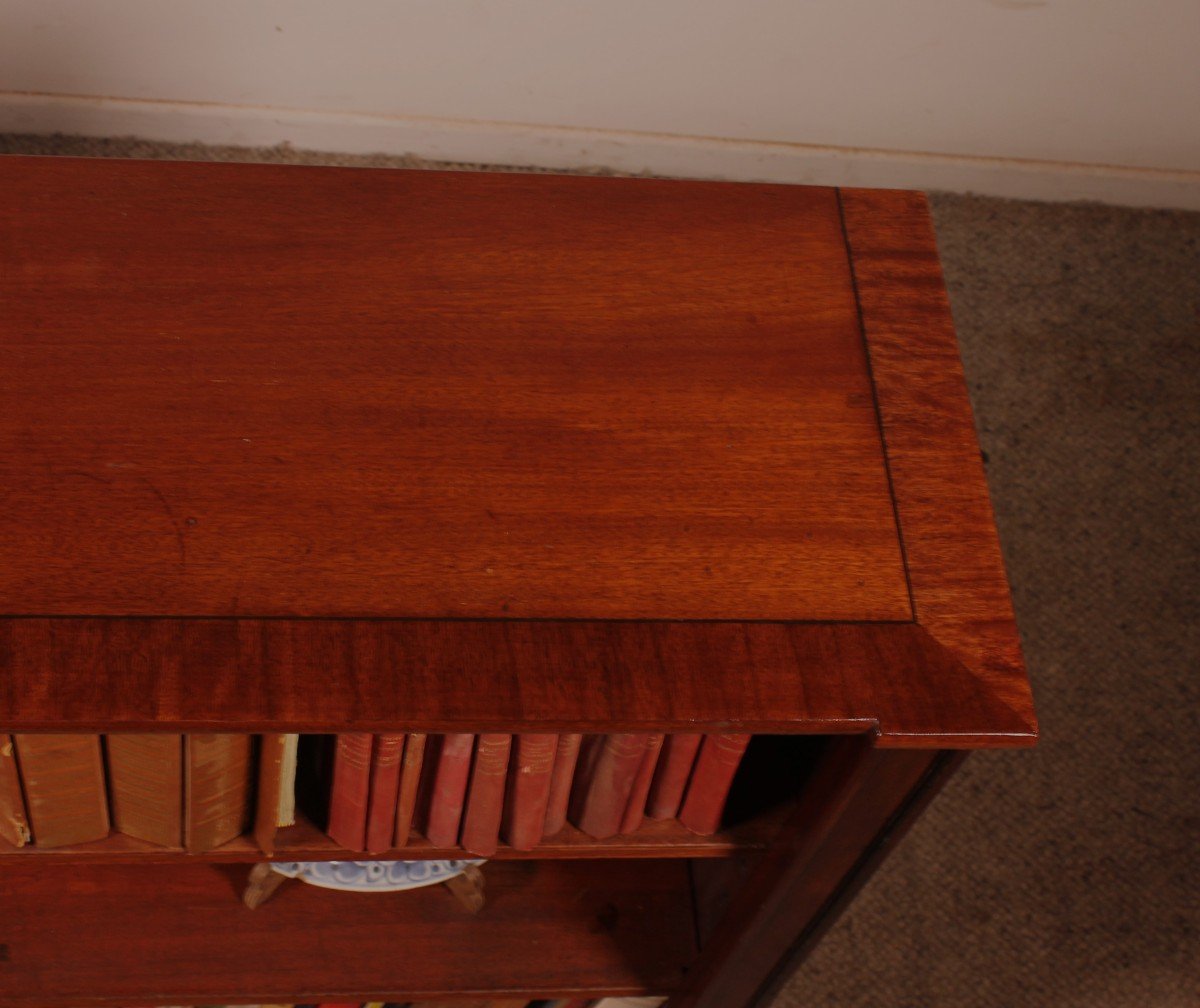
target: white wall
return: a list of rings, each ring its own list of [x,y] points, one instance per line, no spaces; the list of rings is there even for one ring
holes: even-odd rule
[[[165,139],[308,146],[559,166],[596,165],[726,177],[971,188],[1007,194],[1200,206],[1200,0],[657,0],[0,0],[0,130],[130,133]]]

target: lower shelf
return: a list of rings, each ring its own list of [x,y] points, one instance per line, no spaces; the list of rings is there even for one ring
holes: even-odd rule
[[[490,994],[552,997],[585,994],[665,995],[677,989],[698,952],[688,862],[680,860],[494,862],[484,867],[487,905],[471,917],[442,886],[395,894],[358,894],[331,891],[289,882],[265,905],[251,912],[239,900],[248,870],[243,866],[202,864],[65,866],[46,862],[18,863],[14,859],[0,867],[5,912],[0,928],[0,1004],[22,1008],[91,1005],[380,1001]]]

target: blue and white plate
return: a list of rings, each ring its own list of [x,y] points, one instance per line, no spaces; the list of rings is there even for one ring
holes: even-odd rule
[[[347,891],[366,892],[392,892],[413,889],[444,882],[462,873],[470,866],[484,863],[483,859],[473,860],[360,861],[292,862],[272,863],[272,869],[281,874],[324,888]]]

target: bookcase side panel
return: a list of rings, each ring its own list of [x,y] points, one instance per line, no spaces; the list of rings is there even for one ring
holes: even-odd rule
[[[801,797],[791,821],[782,828],[773,846],[758,858],[729,900],[727,908],[704,944],[698,968],[689,975],[686,988],[671,999],[668,1008],[728,1008],[769,1003],[768,996],[814,944],[821,933],[961,759],[961,755],[940,751],[901,751],[876,749],[864,738],[847,737],[835,740]]]

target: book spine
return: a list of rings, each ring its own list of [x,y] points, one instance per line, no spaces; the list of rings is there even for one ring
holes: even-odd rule
[[[337,737],[334,755],[328,828],[326,833],[343,849],[362,852],[366,847],[366,828],[369,793],[373,736],[368,733],[341,733]]]
[[[276,823],[277,827],[288,827],[296,824],[296,785],[298,761],[299,735],[294,733],[283,735],[283,759],[280,777],[280,784]]]
[[[279,811],[284,773],[284,764],[288,735],[273,733],[260,735],[259,768],[253,833],[256,844],[262,852],[269,855],[274,853],[275,838],[278,828]]]
[[[89,842],[107,837],[110,827],[100,737],[94,734],[22,734],[14,736],[15,745],[33,841],[38,847],[54,847]]]
[[[549,837],[557,834],[566,826],[568,807],[583,735],[575,733],[559,735],[551,777],[543,831],[543,837]]]
[[[428,798],[426,837],[435,846],[449,848],[457,845],[470,767],[474,738],[472,734],[454,733],[440,736],[436,761],[431,769]]]
[[[703,736],[699,733],[678,733],[666,737],[647,801],[646,815],[655,820],[672,819],[678,814]]]
[[[252,737],[247,734],[192,734],[185,737],[185,771],[184,846],[190,852],[200,852],[213,849],[239,836],[246,830],[251,813],[250,802],[253,785]]]
[[[523,734],[517,736],[505,806],[504,836],[508,844],[518,850],[530,850],[537,846],[543,836],[559,737],[553,734]]]
[[[637,830],[642,823],[648,795],[664,741],[664,735],[660,733],[648,735],[641,763],[638,769],[620,827],[620,833],[631,833]]]
[[[23,796],[13,740],[10,735],[0,734],[0,838],[20,848],[31,841],[31,834]]]
[[[471,774],[469,791],[462,830],[462,846],[468,851],[482,857],[492,856],[498,847],[512,739],[510,734],[482,734],[478,738]]]
[[[568,820],[573,823],[577,821],[582,812],[598,757],[608,737],[606,734],[583,734],[580,744],[570,790],[568,810]]]
[[[679,821],[692,832],[707,835],[715,833],[719,827],[721,818],[734,777],[751,737],[747,734],[721,734],[705,736],[679,815]]]
[[[366,851],[379,852],[390,850],[393,845],[401,764],[405,739],[403,734],[376,735],[371,764],[369,795],[366,826]]]
[[[606,736],[596,752],[594,765],[589,768],[586,785],[575,823],[581,830],[597,839],[604,839],[619,833],[633,786],[648,740],[648,735],[637,733],[619,733]]]
[[[412,733],[407,736],[404,751],[398,793],[393,843],[396,848],[403,848],[409,843],[414,817],[426,745],[426,735],[422,733]]]
[[[137,733],[105,735],[104,743],[107,759],[109,795],[113,826],[120,833],[167,847],[181,847],[183,842],[183,736],[177,734]]]

